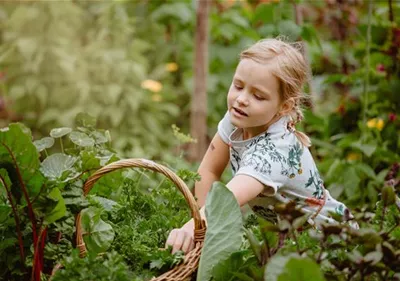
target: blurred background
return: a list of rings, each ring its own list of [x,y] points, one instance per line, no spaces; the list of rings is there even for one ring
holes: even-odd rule
[[[196,129],[190,121],[193,109],[191,103],[195,86],[195,54],[198,47],[195,38],[200,29],[197,10],[206,2],[193,0],[33,1],[2,1],[0,9],[0,126],[6,126],[11,122],[22,122],[31,128],[36,140],[48,135],[52,128],[73,126],[75,116],[82,111],[97,117],[97,127],[110,131],[113,147],[124,157],[143,157],[167,162],[186,161],[185,153],[192,138],[188,135]],[[286,0],[208,0],[207,5],[207,25],[208,51],[203,58],[208,68],[206,83],[207,103],[206,119],[200,120],[207,129],[205,138],[206,143],[214,134],[218,123],[226,111],[226,96],[241,50],[262,38],[282,35],[292,41],[302,41],[305,45],[304,51],[312,72],[312,78],[306,90],[314,103],[306,109],[306,118],[301,127],[313,140],[312,152],[331,194],[353,206],[374,205],[383,184],[398,186],[400,131],[399,111],[400,103],[400,2],[393,0],[382,1],[366,0]]]

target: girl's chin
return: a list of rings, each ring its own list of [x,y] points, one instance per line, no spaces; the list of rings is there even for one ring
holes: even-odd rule
[[[231,124],[235,127],[241,129],[245,128],[246,127],[243,123],[243,122],[238,121],[231,119]]]

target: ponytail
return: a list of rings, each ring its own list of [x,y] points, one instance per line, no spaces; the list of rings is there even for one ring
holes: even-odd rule
[[[295,132],[294,132],[297,138],[304,146],[309,147],[311,146],[311,141],[310,139],[305,133],[295,130]]]
[[[311,141],[309,137],[304,133],[296,130],[295,128],[295,124],[301,121],[304,117],[302,112],[298,106],[296,105],[291,115],[293,121],[289,122],[288,127],[289,130],[294,133],[297,138],[303,146],[310,147],[311,145]]]

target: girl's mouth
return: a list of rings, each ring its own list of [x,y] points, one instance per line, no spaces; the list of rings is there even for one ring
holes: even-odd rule
[[[233,110],[238,114],[242,116],[244,116],[248,117],[248,114],[241,110],[235,107],[233,107]]]

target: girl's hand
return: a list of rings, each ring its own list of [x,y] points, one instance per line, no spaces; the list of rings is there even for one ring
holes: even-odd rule
[[[193,228],[189,228],[184,226],[185,227],[183,227],[179,229],[173,229],[170,233],[166,242],[166,246],[167,248],[170,244],[173,248],[172,249],[172,254],[176,252],[177,251],[181,250],[186,254],[194,248],[194,232]]]

